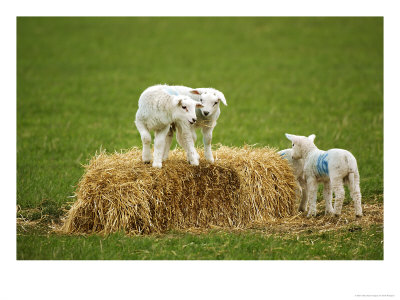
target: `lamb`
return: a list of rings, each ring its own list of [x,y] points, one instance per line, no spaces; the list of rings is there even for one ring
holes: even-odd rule
[[[142,93],[139,99],[139,107],[136,116],[135,123],[141,137],[143,147],[142,154],[142,159],[145,164],[151,162],[151,153],[150,149],[151,137],[150,131],[155,131],[154,144],[154,158],[152,166],[158,168],[162,168],[162,159],[165,151],[166,139],[171,127],[177,127],[181,134],[181,141],[185,150],[186,150],[189,163],[193,165],[199,165],[198,155],[195,149],[190,126],[197,121],[196,112],[196,108],[202,108],[203,105],[184,95],[172,94],[162,85],[157,85],[148,88]]]
[[[304,174],[307,184],[307,189],[309,208],[307,217],[316,216],[316,205],[318,185],[321,181],[324,185],[323,195],[325,200],[325,214],[334,214],[338,217],[341,213],[345,193],[343,185],[344,183],[348,184],[352,200],[354,201],[355,213],[357,217],[362,217],[361,196],[359,183],[360,181],[356,158],[348,151],[341,149],[331,149],[327,151],[319,150],[314,143],[315,135],[313,134],[307,137],[285,134],[288,139],[292,142],[292,159],[304,159]],[[335,199],[334,210],[332,206],[332,189],[335,194]]]
[[[225,106],[227,103],[224,94],[216,89],[210,88],[198,88],[194,89],[186,86],[172,86],[164,85],[164,88],[172,95],[185,95],[202,104],[203,105],[196,108],[196,114],[197,122],[191,126],[192,137],[194,144],[197,138],[195,128],[201,128],[203,136],[204,149],[205,157],[208,162],[213,163],[214,160],[211,148],[212,134],[213,130],[217,123],[217,120],[220,114],[219,102],[222,102]],[[170,146],[172,141],[173,133],[173,126],[167,137],[165,150],[163,160],[167,159]],[[177,127],[177,142],[184,148],[188,144],[179,127]],[[199,159],[197,152],[196,153]]]
[[[304,175],[303,168],[304,170],[304,160],[302,159],[293,159],[292,154],[293,150],[291,149],[285,149],[278,152],[278,153],[282,158],[287,159],[290,165],[292,166],[297,183],[298,187],[298,190],[300,194],[301,198],[300,204],[298,210],[302,212],[306,211],[307,205],[307,196],[306,181]]]

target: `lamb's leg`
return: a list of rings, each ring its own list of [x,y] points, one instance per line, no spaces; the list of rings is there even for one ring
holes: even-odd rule
[[[196,143],[197,137],[196,131],[192,128],[191,131],[193,141],[194,145]]]
[[[361,196],[359,181],[360,181],[358,172],[356,172],[352,174],[354,174],[355,175],[349,174],[349,187],[352,199],[354,202],[355,213],[357,217],[361,217],[362,215]]]
[[[143,148],[142,151],[142,159],[144,163],[150,163],[152,157],[151,152],[150,146],[151,140],[151,135],[149,131],[142,121],[137,120],[136,119],[135,124],[141,136],[142,144]]]
[[[299,183],[301,188],[301,194],[302,192],[301,198],[302,196],[301,201],[298,210],[301,212],[303,212],[307,210],[307,185],[304,179],[299,179]]]
[[[341,214],[342,207],[344,199],[345,193],[343,185],[343,179],[339,177],[334,177],[336,178],[332,178],[331,181],[332,187],[335,194],[334,213],[337,216]]]
[[[194,129],[186,127],[182,127],[177,129],[177,141],[186,152],[187,154],[187,158],[190,164],[195,165],[199,165],[199,156],[194,146],[193,140],[193,136],[191,130],[195,130]]]
[[[197,139],[197,135],[195,129],[193,128],[191,128],[192,137],[193,141],[193,145],[195,145]],[[195,156],[196,155],[198,161],[200,158],[200,156],[196,150],[195,152]]]
[[[166,134],[165,145],[163,155],[163,159],[161,160],[165,161],[168,158],[169,152],[171,145],[173,137],[174,131],[173,127],[170,127],[170,128],[167,135]]]
[[[214,160],[211,148],[212,134],[213,128],[211,127],[203,127],[202,129],[204,148],[205,152],[205,156],[206,160],[212,163],[214,162]]]
[[[164,129],[155,132],[154,145],[154,156],[153,167],[157,168],[161,168],[162,166],[162,158],[164,153],[166,137],[169,131],[170,127],[168,124]]]
[[[316,216],[317,211],[316,208],[317,193],[318,189],[318,184],[316,179],[312,177],[308,178],[307,179],[307,191],[309,208],[307,216],[308,217]]]
[[[323,197],[325,201],[325,215],[332,215],[334,211],[332,205],[332,189],[329,181],[328,183],[324,183],[323,196]]]
[[[186,150],[183,146],[183,139],[181,131],[181,129],[177,128],[176,139],[179,145],[186,151]]]

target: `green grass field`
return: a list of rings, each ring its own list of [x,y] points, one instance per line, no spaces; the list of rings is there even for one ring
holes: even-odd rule
[[[245,233],[234,233],[215,231],[200,235],[194,234],[173,233],[160,236],[142,236],[130,237],[123,234],[114,234],[106,238],[96,235],[86,237],[82,236],[59,236],[51,235],[45,238],[34,235],[18,236],[17,240],[21,245],[17,255],[17,259],[110,259],[114,260],[125,259],[149,259],[158,260],[162,259],[181,260],[196,259],[219,260],[223,259],[236,260],[277,259],[283,260],[294,259],[298,260],[307,259],[358,259],[383,259],[383,248],[381,244],[383,237],[382,226],[372,226],[366,229],[354,231],[344,230],[319,234],[309,234],[282,236],[274,235],[268,235],[255,231],[249,231]]]
[[[133,123],[140,93],[148,86],[159,83],[180,84],[195,87],[214,87],[224,92],[229,106],[224,107],[213,136],[213,144],[240,146],[247,144],[267,145],[280,149],[289,147],[290,143],[284,136],[285,132],[304,135],[315,133],[317,146],[322,149],[343,148],[352,152],[358,160],[363,203],[383,203],[383,18],[361,18],[17,18],[17,204],[20,208],[18,215],[29,221],[44,217],[57,221],[83,173],[82,165],[101,148],[113,151],[141,145],[140,137]],[[266,235],[261,232],[233,233],[210,232],[198,235],[175,234],[153,237],[133,237],[117,234],[106,237],[73,237],[49,233],[45,230],[17,230],[17,259],[383,259],[383,227],[379,224],[366,227],[357,232],[341,231],[334,233],[313,233],[318,240],[313,247],[307,247],[308,234],[300,235],[301,244],[294,235]],[[347,251],[362,244],[357,253]],[[181,248],[192,241],[196,247]]]

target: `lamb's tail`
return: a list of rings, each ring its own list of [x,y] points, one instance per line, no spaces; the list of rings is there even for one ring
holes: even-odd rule
[[[354,172],[350,172],[348,175],[349,181],[349,186],[352,196],[355,191],[356,189],[354,178]]]
[[[355,191],[356,191],[355,174],[356,172],[358,176],[358,173],[357,162],[353,155],[351,154],[348,156],[346,156],[346,160],[348,164],[349,168],[348,172],[349,188],[351,192],[352,196]]]

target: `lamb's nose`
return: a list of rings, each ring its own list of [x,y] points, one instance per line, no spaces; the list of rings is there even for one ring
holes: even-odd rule
[[[204,115],[206,116],[210,113],[209,112],[204,111]]]
[[[192,118],[193,123],[195,123],[197,120],[198,119]]]

